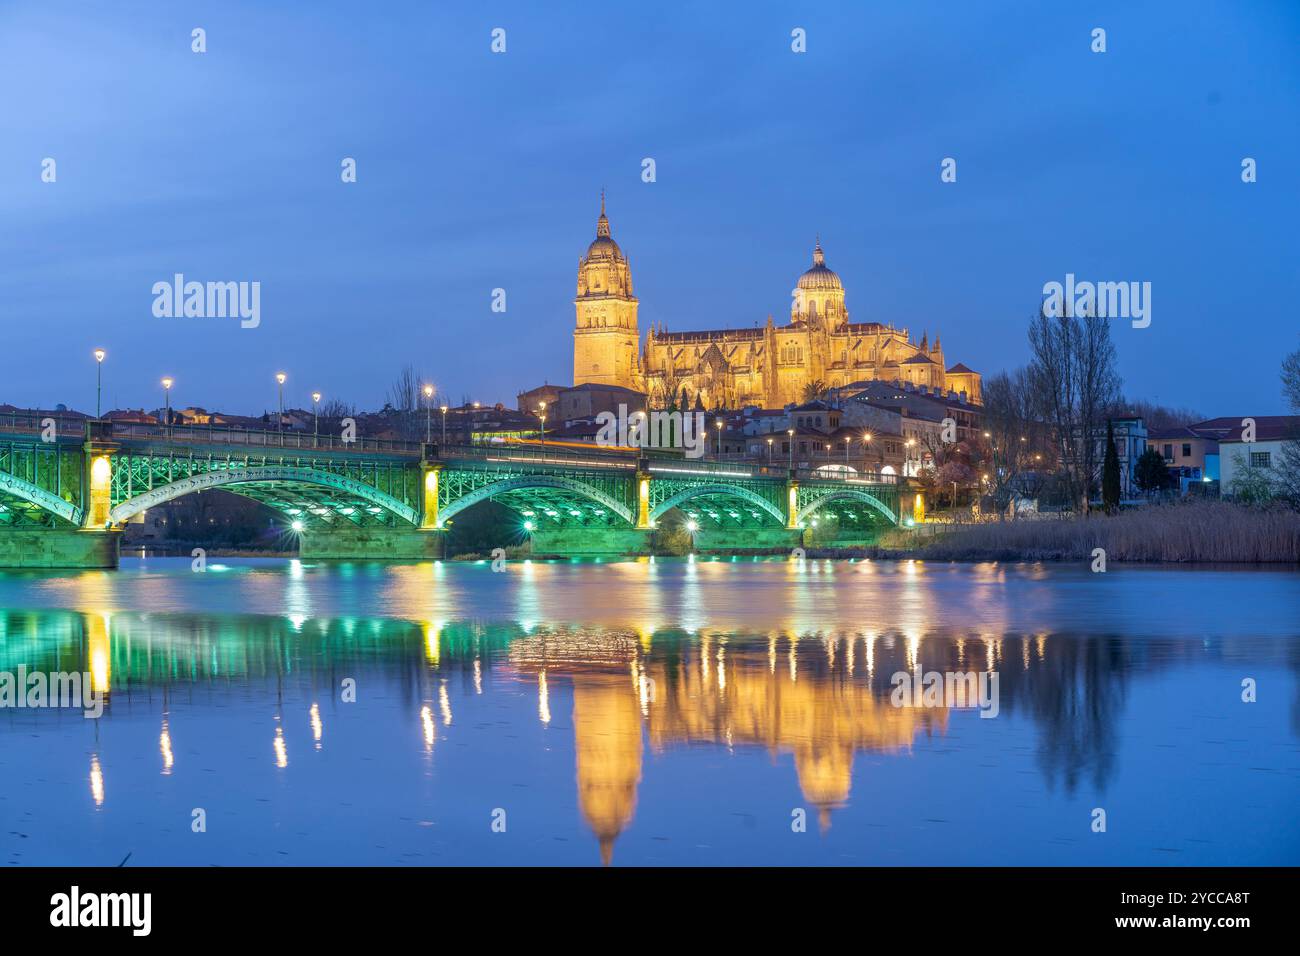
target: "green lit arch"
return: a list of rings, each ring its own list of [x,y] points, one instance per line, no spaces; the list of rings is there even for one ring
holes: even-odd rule
[[[512,491],[545,488],[565,491],[598,503],[620,517],[629,525],[635,525],[635,520],[630,508],[604,492],[576,480],[553,475],[521,475],[487,484],[458,498],[449,504],[439,509],[438,520],[439,527],[460,512],[481,502]]]
[[[137,495],[110,509],[109,521],[118,524],[149,508],[197,491],[223,487],[237,493],[239,488],[229,486],[287,483],[314,485],[353,495],[387,511],[413,526],[419,526],[420,517],[416,509],[366,483],[341,475],[315,469],[290,466],[258,466],[214,470],[163,485]],[[264,502],[275,507],[273,502]]]
[[[656,521],[673,508],[677,507],[694,498],[713,495],[724,496],[739,499],[760,509],[775,519],[780,526],[785,526],[786,516],[780,508],[760,495],[747,489],[731,485],[721,484],[708,484],[687,488],[672,495],[654,508],[650,514],[651,521]]]
[[[829,492],[805,504],[796,514],[796,523],[801,525],[824,506],[837,500],[854,500],[866,503],[883,516],[892,524],[898,525],[898,518],[894,511],[872,494],[861,489],[841,488]]]

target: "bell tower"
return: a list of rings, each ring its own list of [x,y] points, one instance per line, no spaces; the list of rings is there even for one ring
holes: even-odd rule
[[[640,389],[640,372],[638,360],[639,334],[637,319],[638,302],[633,293],[629,263],[617,243],[612,239],[602,190],[596,237],[579,263],[575,303],[576,321],[574,336],[574,385],[592,383]]]

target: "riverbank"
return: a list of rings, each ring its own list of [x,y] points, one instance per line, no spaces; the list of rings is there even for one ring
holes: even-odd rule
[[[1126,510],[1114,515],[1101,514],[1060,520],[1019,520],[960,526],[921,541],[907,541],[907,532],[895,532],[875,548],[839,552],[834,549],[810,551],[808,556],[904,558],[958,561],[1060,561],[1093,560],[1095,549],[1104,549],[1107,562],[1186,563],[1257,563],[1300,564],[1300,513],[1288,509],[1248,507],[1220,501],[1198,501]]]

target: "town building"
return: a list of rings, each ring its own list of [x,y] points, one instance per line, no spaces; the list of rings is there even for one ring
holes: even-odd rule
[[[1272,482],[1276,480],[1283,466],[1282,451],[1284,443],[1300,441],[1300,416],[1249,416],[1217,419],[1197,424],[1192,428],[1201,433],[1221,432],[1218,438],[1220,484],[1221,494],[1225,497],[1234,497],[1236,483],[1249,477],[1249,471],[1257,471]]]

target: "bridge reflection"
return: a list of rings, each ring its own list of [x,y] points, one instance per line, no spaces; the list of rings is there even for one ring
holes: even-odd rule
[[[608,863],[616,840],[634,820],[647,754],[698,745],[765,749],[775,761],[790,759],[802,799],[826,829],[836,810],[849,804],[855,784],[855,761],[864,754],[906,755],[919,739],[947,732],[954,714],[946,707],[893,707],[890,676],[901,670],[998,670],[1003,715],[1021,710],[1042,727],[1042,772],[1072,788],[1084,772],[1104,787],[1115,748],[1113,729],[1135,657],[1167,663],[1205,652],[1198,642],[1102,642],[1047,635],[957,635],[896,631],[824,634],[787,626],[765,632],[718,632],[607,626],[575,628],[349,617],[331,618],[126,612],[0,611],[0,671],[84,671],[108,698],[106,721],[122,709],[162,707],[159,747],[164,773],[174,773],[175,753],[168,722],[168,701],[185,700],[191,709],[225,700],[232,686],[273,685],[277,702],[297,696],[310,701],[311,748],[321,748],[324,722],[319,702],[335,699],[341,677],[364,675],[391,690],[431,757],[440,737],[457,735],[456,698],[527,688],[536,696],[536,720],[557,728],[571,712],[578,807]],[[288,768],[291,732],[282,727],[277,703],[273,755],[277,768]],[[90,785],[97,805],[105,800],[105,770],[93,754]]]

